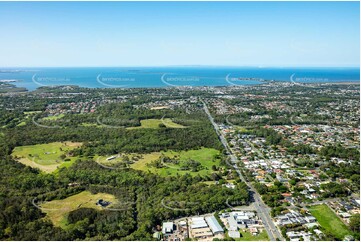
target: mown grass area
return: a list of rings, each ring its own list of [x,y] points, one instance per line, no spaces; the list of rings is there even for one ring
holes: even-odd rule
[[[245,232],[241,231],[241,238],[237,239],[237,241],[269,241],[269,239],[266,230],[264,230],[257,235],[253,236],[249,231]]]
[[[171,128],[185,128],[185,126],[175,123],[169,118],[164,118],[166,119],[149,119],[141,120],[141,126],[135,127],[129,127],[126,129],[132,129],[147,128],[151,128],[153,129],[160,128],[159,124],[164,124],[166,127]]]
[[[311,214],[315,217],[321,226],[326,230],[332,234],[337,238],[341,240],[347,235],[353,234],[350,230],[340,219],[327,205],[323,204],[321,205],[311,206],[310,209]]]
[[[12,156],[18,161],[24,164],[32,167],[37,168],[45,172],[50,173],[56,170],[57,168],[70,166],[78,157],[71,157],[69,153],[72,150],[81,146],[83,143],[69,142],[53,142],[55,143],[42,144],[26,146],[22,146],[16,147],[13,151]]]
[[[187,173],[194,175],[208,175],[212,173],[212,166],[214,165],[219,166],[220,160],[215,157],[221,153],[218,150],[209,148],[202,148],[197,150],[181,151],[176,151],[156,152],[144,155],[143,154],[144,158],[130,165],[131,168],[156,173],[163,176],[174,175],[178,174],[183,175]],[[165,167],[159,168],[154,167],[148,165],[153,161],[159,159],[162,154],[171,158],[175,158],[181,162],[178,164],[165,164]],[[204,168],[200,170],[195,172],[188,170],[180,170],[182,163],[187,161],[191,159],[200,162]]]
[[[46,213],[48,218],[51,220],[54,225],[66,229],[68,224],[67,219],[69,212],[73,211],[79,208],[91,208],[99,210],[104,209],[101,207],[96,205],[96,203],[99,199],[103,199],[104,201],[108,201],[112,203],[109,207],[118,202],[114,195],[104,193],[92,194],[88,191],[84,191],[80,193],[61,200],[55,200],[38,205],[41,207],[42,211]]]

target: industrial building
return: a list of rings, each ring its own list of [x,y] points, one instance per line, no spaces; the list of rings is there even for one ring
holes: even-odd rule
[[[223,229],[217,220],[214,216],[210,216],[212,217],[206,217],[206,220],[213,234],[214,235],[220,234],[225,232],[224,231]]]

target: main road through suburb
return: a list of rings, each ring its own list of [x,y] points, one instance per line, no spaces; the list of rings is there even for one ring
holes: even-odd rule
[[[284,240],[281,234],[275,225],[269,213],[270,209],[262,200],[260,195],[250,182],[248,182],[243,176],[238,166],[237,167],[238,159],[232,152],[226,139],[220,130],[218,126],[214,121],[213,117],[212,117],[206,104],[202,99],[201,101],[203,104],[204,110],[213,126],[221,142],[229,155],[232,164],[227,164],[233,167],[238,174],[241,180],[247,184],[251,191],[253,195],[253,200],[255,203],[255,207],[257,211],[258,215],[261,219],[271,241],[280,240]]]

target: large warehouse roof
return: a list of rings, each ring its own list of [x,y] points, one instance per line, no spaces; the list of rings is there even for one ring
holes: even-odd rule
[[[214,234],[220,232],[224,232],[223,228],[221,226],[218,222],[216,218],[213,216],[209,217],[206,217],[206,220],[209,226],[213,233]]]

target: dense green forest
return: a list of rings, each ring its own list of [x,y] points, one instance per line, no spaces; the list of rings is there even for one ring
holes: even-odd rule
[[[248,189],[243,183],[238,183],[239,189],[234,190],[214,185],[210,186],[200,183],[202,177],[192,177],[188,175],[162,178],[155,175],[130,169],[122,172],[102,168],[92,161],[82,161],[77,163],[69,168],[64,168],[55,175],[51,174],[45,175],[36,170],[22,165],[10,159],[1,159],[1,191],[0,234],[2,239],[19,240],[71,240],[80,239],[103,240],[151,240],[152,229],[164,220],[194,214],[212,212],[216,210],[225,208],[227,199],[242,204],[248,203]],[[98,210],[81,208],[70,213],[68,219],[70,229],[64,230],[54,227],[49,220],[44,220],[45,214],[31,204],[34,198],[44,201],[64,198],[83,190],[88,190],[94,193],[103,192],[114,194],[118,199],[123,200],[130,204],[126,209],[119,211]],[[191,206],[178,210],[169,209],[161,205],[163,198],[173,201],[187,201]],[[69,188],[68,183],[75,182],[82,184],[76,188]]]
[[[227,207],[226,201],[238,204],[247,204],[249,200],[248,187],[243,183],[238,181],[236,190],[217,185],[207,185],[201,182],[213,178],[189,175],[162,177],[150,173],[129,169],[117,170],[105,169],[92,160],[93,155],[106,155],[125,152],[147,153],[157,151],[198,149],[203,147],[221,149],[221,145],[207,117],[200,110],[189,114],[180,109],[170,110],[151,110],[144,108],[133,108],[134,103],[143,103],[147,98],[134,98],[131,103],[102,105],[94,114],[68,114],[57,120],[46,120],[43,113],[34,113],[27,117],[22,111],[12,112],[2,110],[1,123],[4,127],[0,136],[0,177],[0,239],[6,240],[151,240],[154,227],[166,220],[183,216],[213,212]],[[25,166],[17,162],[10,156],[13,149],[19,146],[50,143],[57,141],[71,141],[82,142],[83,146],[74,150],[72,155],[80,158],[72,166],[60,168],[56,173],[46,174],[37,169]],[[97,210],[89,208],[78,208],[67,215],[67,229],[55,227],[43,211],[35,207],[36,203],[66,198],[86,190],[95,193],[106,193],[114,195],[123,205],[119,210]],[[140,121],[146,119],[160,119],[164,117],[171,118],[175,122],[185,126],[185,128],[168,128],[164,126],[153,129],[128,129],[126,128],[140,126]],[[43,111],[46,103],[35,98],[31,105]],[[101,117],[104,125],[99,124],[96,117]],[[177,209],[170,209],[163,204],[170,204]],[[96,126],[84,126],[83,123],[94,123]],[[28,99],[19,98],[18,102],[28,102]],[[25,125],[18,125],[20,120],[25,120]],[[75,188],[68,184],[79,184]],[[111,129],[107,125],[118,126]],[[214,176],[218,177],[217,171],[214,171]]]

